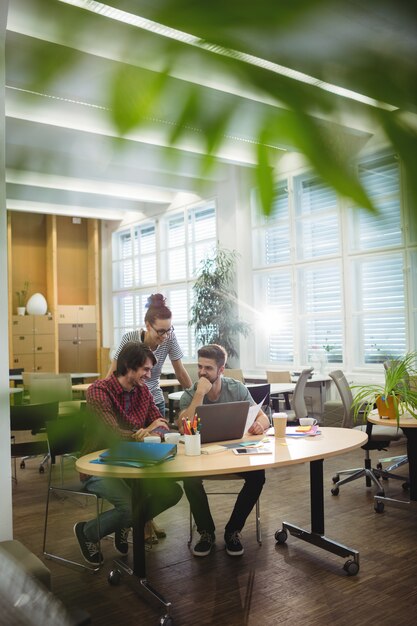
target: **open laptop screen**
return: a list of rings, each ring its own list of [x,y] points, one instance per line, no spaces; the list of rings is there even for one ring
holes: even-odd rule
[[[243,436],[244,432],[250,404],[248,401],[240,401],[236,402],[211,404],[204,404],[196,407],[196,411],[197,415],[200,420],[201,430],[201,443],[207,443],[239,439]]]

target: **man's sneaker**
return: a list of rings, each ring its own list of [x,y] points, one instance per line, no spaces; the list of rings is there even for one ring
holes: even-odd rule
[[[192,549],[193,556],[203,557],[209,555],[215,543],[215,534],[205,531],[200,534],[200,539]]]
[[[114,534],[114,543],[115,547],[120,553],[124,555],[128,553],[128,536],[131,528],[121,528],[116,530]]]
[[[238,556],[243,555],[244,549],[240,540],[240,534],[237,530],[231,533],[225,532],[224,537],[225,544],[226,548],[226,552],[231,556]]]
[[[101,564],[103,560],[103,556],[100,552],[98,543],[94,543],[87,540],[84,534],[84,530],[85,522],[79,522],[74,525],[74,534],[78,541],[80,549],[85,561],[93,565],[97,565]]]

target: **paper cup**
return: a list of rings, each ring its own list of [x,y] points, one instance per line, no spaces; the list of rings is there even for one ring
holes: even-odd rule
[[[194,435],[184,435],[185,455],[194,456],[201,454],[201,437],[199,433]]]
[[[307,417],[303,418],[300,418],[299,421],[300,426],[312,426],[317,424],[317,420],[313,418]]]
[[[179,432],[178,433],[174,432],[167,432],[164,437],[164,441],[167,443],[178,445],[181,436]]]
[[[275,437],[280,438],[284,438],[286,434],[287,416],[286,414],[273,414],[273,421],[274,433]]]

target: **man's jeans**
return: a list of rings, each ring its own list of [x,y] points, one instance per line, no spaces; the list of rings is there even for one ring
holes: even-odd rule
[[[100,514],[99,518],[100,528],[100,538],[112,533],[121,528],[130,528],[132,524],[132,510],[130,481],[117,478],[103,478],[91,476],[84,484],[86,490],[99,496],[113,504],[114,508]],[[142,480],[142,491],[150,496],[146,518],[151,519],[167,509],[175,505],[182,497],[182,489],[175,481],[168,479],[154,479],[150,480]],[[93,542],[98,542],[97,521],[94,519],[87,522],[84,527],[84,533],[87,540]]]
[[[229,533],[242,530],[248,516],[255,505],[262,491],[265,480],[265,470],[255,470],[257,471],[240,473],[236,474],[245,481],[236,501],[235,505],[228,523],[226,524],[225,531]],[[192,514],[196,523],[197,529],[199,533],[206,531],[212,533],[215,531],[215,525],[210,510],[207,495],[204,489],[203,483],[203,479],[198,477],[188,478],[183,480],[184,490],[189,501]]]

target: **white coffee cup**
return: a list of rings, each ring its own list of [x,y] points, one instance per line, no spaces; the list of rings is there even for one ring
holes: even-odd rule
[[[317,424],[317,420],[313,418],[309,417],[304,417],[306,418],[300,418],[299,421],[300,426],[312,426]]]
[[[201,454],[201,437],[199,433],[193,435],[189,435],[185,434],[184,437],[185,451],[185,455],[190,456],[195,456]]]
[[[151,435],[144,437],[143,441],[146,443],[161,443],[161,439],[159,435]]]
[[[167,432],[164,437],[164,441],[167,443],[178,445],[181,436],[179,432],[178,433],[174,432]]]

